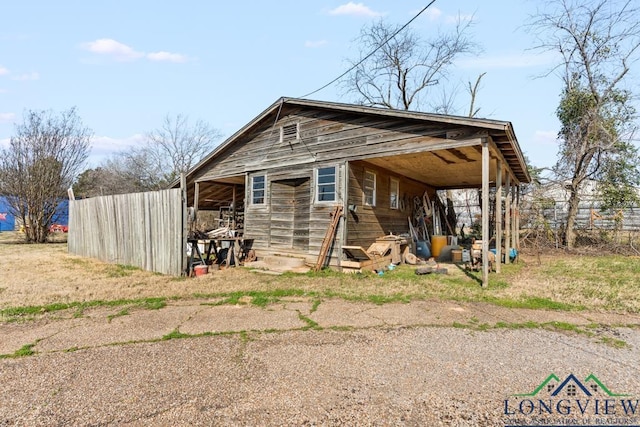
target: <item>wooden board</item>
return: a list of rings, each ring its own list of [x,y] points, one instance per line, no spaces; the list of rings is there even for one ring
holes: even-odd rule
[[[371,258],[367,252],[360,246],[343,246],[342,248],[344,253],[348,257],[353,260],[358,261],[370,260]]]
[[[372,255],[374,254],[380,256],[385,256],[389,255],[391,251],[392,243],[390,242],[375,242],[367,249],[367,253]]]

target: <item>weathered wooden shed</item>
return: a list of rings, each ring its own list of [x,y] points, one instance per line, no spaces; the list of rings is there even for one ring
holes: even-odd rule
[[[507,186],[508,207],[515,203],[518,186],[531,180],[511,122],[367,107],[355,105],[290,98],[281,98],[221,144],[186,175],[188,205],[200,210],[218,211],[228,209],[242,226],[244,237],[253,239],[253,248],[259,257],[269,254],[302,256],[313,262],[318,255],[335,205],[343,206],[344,216],[338,227],[330,261],[331,265],[340,266],[343,245],[358,245],[366,247],[383,234],[408,232],[406,205],[427,192],[432,194],[439,189],[482,188],[488,193],[489,186]],[[507,246],[514,245],[516,218],[506,225]],[[512,216],[513,209],[507,209],[507,223]],[[482,221],[488,231],[488,218]]]

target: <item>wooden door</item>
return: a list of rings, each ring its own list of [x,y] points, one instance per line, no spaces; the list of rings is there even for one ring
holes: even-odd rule
[[[305,177],[300,179],[292,179],[272,181],[271,186],[270,209],[271,214],[270,233],[270,247],[307,251],[309,246],[309,235],[310,191],[310,179]]]

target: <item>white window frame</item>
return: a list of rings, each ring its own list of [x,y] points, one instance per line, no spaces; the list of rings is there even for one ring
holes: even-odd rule
[[[266,204],[266,187],[267,179],[266,174],[257,174],[251,176],[251,204],[257,206],[261,206]],[[263,191],[262,198],[262,202],[255,202],[255,192],[260,190],[255,188],[255,183],[256,185],[255,178],[263,178],[262,187],[261,191]]]
[[[390,205],[390,209],[396,210],[399,209],[399,200],[400,186],[400,182],[398,179],[391,177],[390,180],[390,197],[389,201]]]
[[[377,174],[374,172],[369,170],[365,170],[363,182],[363,206],[376,207],[377,180]],[[367,187],[367,182],[373,180],[373,188]],[[372,192],[371,193],[371,202],[368,201],[368,191]]]
[[[315,202],[320,204],[325,203],[335,203],[338,199],[337,189],[338,189],[338,166],[325,166],[323,167],[319,167],[315,169]],[[332,200],[320,200],[320,194],[329,194],[320,191],[321,186],[326,186],[332,183],[320,183],[320,171],[324,169],[328,169],[331,168],[334,170],[334,179],[333,184],[334,188]]]

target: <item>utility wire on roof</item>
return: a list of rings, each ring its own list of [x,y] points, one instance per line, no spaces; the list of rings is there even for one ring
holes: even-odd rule
[[[305,98],[318,92],[322,90],[336,82],[352,71],[360,65],[375,53],[408,26],[416,19],[433,4],[437,0],[433,0],[421,10],[410,20],[393,34],[385,40],[356,64],[339,76],[323,86],[316,90],[306,94],[299,98]]]

